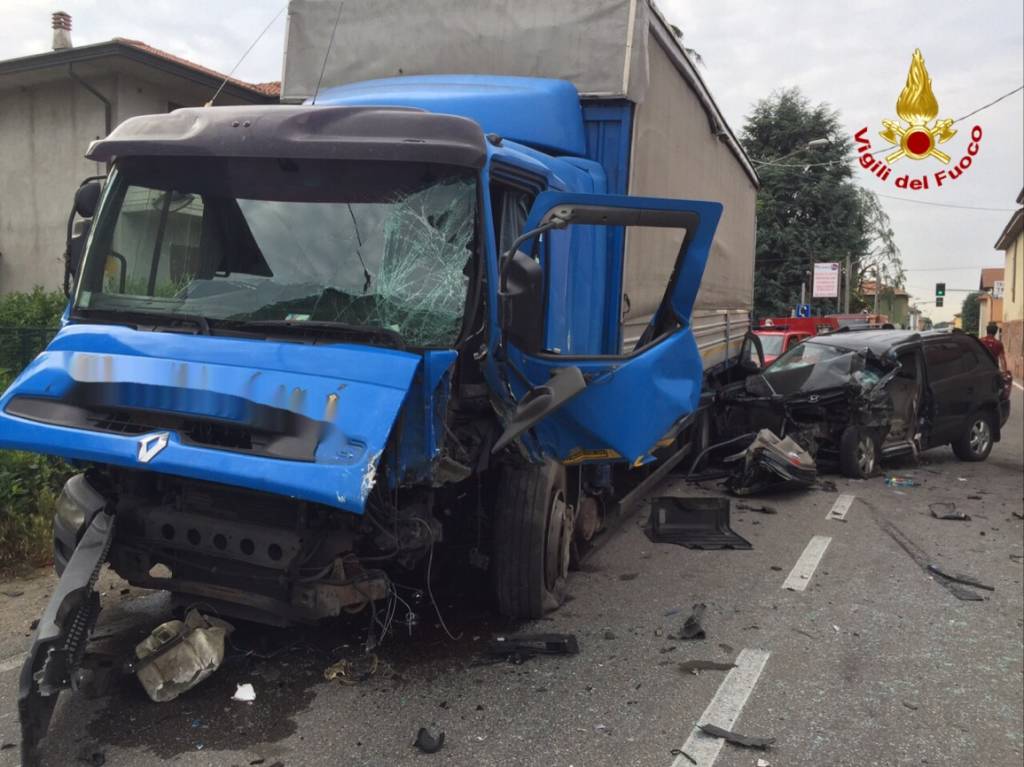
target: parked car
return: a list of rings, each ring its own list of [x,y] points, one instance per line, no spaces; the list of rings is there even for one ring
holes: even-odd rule
[[[950,444],[958,458],[965,461],[985,461],[1010,413],[1009,385],[989,353],[976,338],[960,332],[937,331],[865,330],[811,337],[744,382],[724,389],[720,395],[719,428],[724,434],[770,428],[781,436],[790,436],[807,449],[820,465],[836,467],[846,476],[861,478],[873,475],[880,459]]]

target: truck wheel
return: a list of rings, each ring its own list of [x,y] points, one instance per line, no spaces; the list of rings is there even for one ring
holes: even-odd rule
[[[955,454],[960,460],[972,462],[984,461],[991,451],[993,444],[993,429],[991,416],[985,412],[975,412],[967,421],[960,436],[951,444]]]
[[[572,511],[566,500],[566,480],[564,467],[553,462],[542,465],[505,466],[502,472],[495,509],[494,577],[499,610],[506,617],[520,619],[538,618],[561,605],[565,597],[573,529]]]
[[[877,465],[878,451],[877,444],[872,434],[868,430],[854,426],[849,426],[844,431],[841,438],[839,453],[841,473],[845,476],[857,479],[863,479],[872,476]]]

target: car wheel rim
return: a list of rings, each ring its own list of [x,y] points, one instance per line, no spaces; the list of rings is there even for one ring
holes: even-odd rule
[[[991,429],[986,419],[979,419],[974,422],[970,430],[969,441],[971,452],[976,455],[983,454],[989,447],[991,440]]]
[[[875,459],[873,441],[870,437],[866,436],[860,439],[857,448],[857,461],[858,467],[862,475],[868,475],[873,471]]]

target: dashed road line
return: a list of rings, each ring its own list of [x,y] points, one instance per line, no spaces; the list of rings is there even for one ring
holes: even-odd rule
[[[1013,381],[1013,385],[1020,389],[1024,392],[1024,385],[1016,381]]]
[[[696,724],[712,724],[725,729],[731,729],[735,724],[770,656],[769,651],[758,649],[743,649],[736,658],[736,667],[730,670]],[[722,739],[707,735],[695,726],[671,767],[693,767],[694,761],[698,767],[709,767],[714,764],[724,743]],[[693,761],[687,759],[683,754],[688,755]]]
[[[845,521],[848,512],[856,496],[849,494],[840,494],[825,518],[827,519]]]
[[[782,588],[794,591],[801,591],[805,590],[832,539],[826,536],[814,536],[807,545],[790,574],[782,585]]]

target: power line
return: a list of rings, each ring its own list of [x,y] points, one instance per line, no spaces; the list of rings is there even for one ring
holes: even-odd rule
[[[790,168],[804,168],[826,166],[845,163],[858,157],[859,153],[855,152],[843,158],[813,163],[780,163],[773,160],[762,160],[750,158],[751,163],[760,166]],[[954,120],[954,124],[987,109],[1023,89],[1024,84],[1002,95],[990,102]]]
[[[920,200],[874,192],[876,196],[903,202],[939,207],[994,212],[1014,212],[1016,208],[1003,208],[985,207],[961,205]]]
[[[990,102],[961,117],[955,119],[954,123],[959,122],[980,112],[996,104],[1021,90],[1024,90],[1024,85],[1021,85]]]
[[[210,100],[207,105],[212,106],[216,99],[235,72],[256,45],[281,15],[287,7],[287,3],[278,10],[274,16],[245,51],[237,62],[224,79]]]

